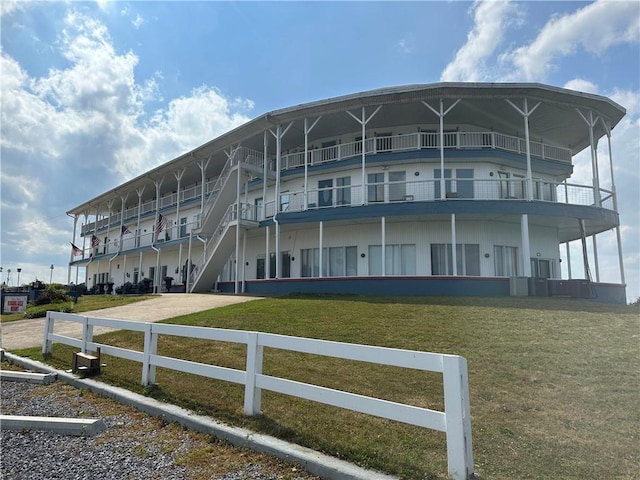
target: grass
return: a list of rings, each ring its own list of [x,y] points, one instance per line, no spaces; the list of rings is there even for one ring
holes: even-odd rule
[[[151,298],[154,295],[138,295],[134,296],[116,295],[83,295],[78,298],[78,303],[72,304],[73,308],[72,313],[78,313],[119,306]],[[0,323],[6,323],[25,319],[24,313],[16,313],[14,314],[6,314],[0,315]]]
[[[249,302],[172,319],[171,323],[251,330],[340,341],[463,355],[468,359],[474,452],[477,475],[487,479],[529,479],[636,478],[639,461],[640,414],[637,405],[640,392],[640,319],[638,307],[603,305],[581,300],[546,298],[421,298],[325,296],[296,296]],[[141,365],[108,356],[101,380],[181,405],[235,424],[265,432],[406,479],[446,479],[446,451],[444,434],[263,391],[262,415],[253,419],[242,416],[243,389],[239,386],[158,369],[157,385],[145,391],[140,387]],[[439,375],[265,349],[264,373],[435,409],[443,409],[441,379]],[[160,338],[159,354],[244,369],[244,347],[172,337]],[[100,342],[142,350],[142,337],[128,332],[113,332],[98,337]],[[73,349],[56,343],[50,362],[61,368],[69,368]],[[41,359],[37,348],[21,353]]]

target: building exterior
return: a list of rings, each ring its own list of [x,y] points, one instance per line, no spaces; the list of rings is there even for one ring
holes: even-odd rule
[[[314,102],[267,113],[195,149],[66,212],[75,219],[68,279],[73,280],[73,267],[84,267],[87,287],[102,288],[147,280],[158,291],[166,291],[169,276],[172,290],[192,292],[217,291],[258,294],[302,292],[432,295],[477,295],[564,294],[625,303],[624,276],[612,162],[598,166],[598,140],[605,136],[611,159],[611,131],[625,114],[624,108],[605,97],[538,84],[439,83],[381,89]],[[596,235],[614,229],[617,233],[620,268],[620,284],[599,283]],[[573,156],[589,147],[591,154],[590,184],[572,184]],[[581,240],[584,254],[579,260],[586,278],[572,279],[568,242]],[[560,249],[566,249],[568,278],[561,279]],[[608,171],[610,178],[600,179],[600,171]],[[596,265],[589,265],[588,248]]]

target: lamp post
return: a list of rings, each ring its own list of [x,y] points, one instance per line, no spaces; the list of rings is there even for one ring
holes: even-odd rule
[[[6,281],[7,285],[10,285],[10,279],[11,269],[8,269],[7,274],[7,279]]]
[[[17,285],[19,288],[20,284],[20,274],[22,269],[20,268],[21,267],[17,268],[17,274],[18,272],[17,281]]]
[[[51,285],[52,281],[52,276],[54,268],[54,266],[52,263],[50,266],[50,282],[49,282]]]

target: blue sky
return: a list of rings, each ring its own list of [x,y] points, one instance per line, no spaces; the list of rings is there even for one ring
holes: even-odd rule
[[[640,2],[592,2],[166,2],[48,2],[3,0],[0,4],[1,40],[1,251],[2,281],[9,270],[22,267],[21,283],[50,277],[49,265],[54,264],[53,281],[65,282],[74,222],[63,212],[262,113],[324,98],[389,86],[444,81],[503,82],[539,82],[608,96],[626,108],[628,114],[613,132],[614,177],[619,197],[628,299],[640,297],[640,171]],[[598,235],[601,281],[620,282],[614,233]],[[576,156],[573,183],[590,184],[590,158],[588,150]],[[610,186],[608,151],[603,140],[598,153],[604,189]],[[572,246],[573,276],[579,276],[579,244]]]

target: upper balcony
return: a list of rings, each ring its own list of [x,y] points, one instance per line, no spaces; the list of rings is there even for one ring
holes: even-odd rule
[[[456,131],[454,132],[445,132],[443,136],[443,148],[448,150],[453,149],[495,149],[523,155],[526,153],[526,141],[521,138],[491,131],[479,132]],[[422,132],[384,136],[377,136],[365,139],[365,154],[369,155],[381,153],[429,149],[434,150],[440,150],[440,134],[436,132]],[[312,149],[307,152],[308,165],[317,165],[332,161],[338,161],[362,155],[362,141],[344,143],[338,140],[323,142],[327,146],[317,149]],[[571,163],[571,150],[538,142],[530,142],[530,153],[532,157],[567,163]],[[304,149],[281,156],[281,170],[287,170],[305,165]]]

